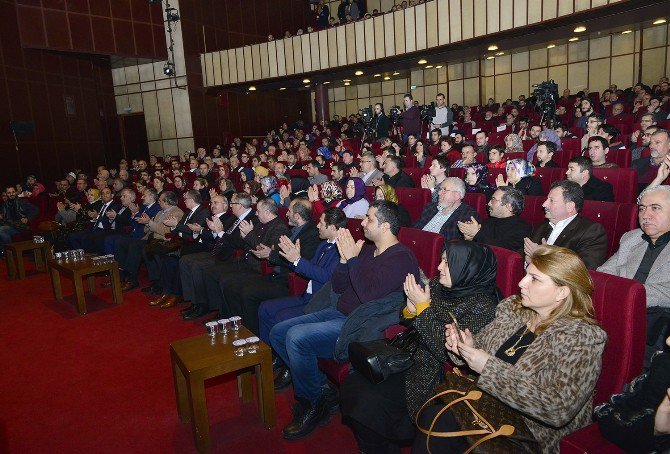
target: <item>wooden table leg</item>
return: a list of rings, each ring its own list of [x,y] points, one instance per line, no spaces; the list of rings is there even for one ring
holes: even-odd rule
[[[90,294],[94,292],[96,287],[95,284],[95,275],[89,275],[87,278],[87,286]]]
[[[245,371],[238,374],[238,395],[244,403],[250,403],[253,399],[253,391],[252,380],[250,371]]]
[[[260,418],[266,428],[270,429],[276,426],[276,412],[274,386],[271,354],[269,350],[263,354],[263,358],[259,364],[255,368],[257,387],[258,403]]]
[[[60,274],[58,270],[52,267],[50,271],[52,286],[55,298],[58,302],[63,301],[62,290],[61,285]]]
[[[110,273],[110,277],[112,285],[112,288],[115,304],[119,305],[123,303],[123,298],[121,289],[119,268],[116,265],[111,268]]]
[[[44,271],[44,262],[47,258],[45,256],[43,260],[43,254],[47,255],[46,254],[44,248],[36,248],[38,249],[34,249],[34,257],[36,268],[39,271]]]
[[[84,291],[83,286],[83,278],[79,273],[74,273],[72,280],[75,292],[77,310],[80,315],[83,315],[87,313]]]
[[[23,258],[23,251],[16,250],[16,267],[18,275],[18,279],[21,280],[25,279],[25,268]]]
[[[192,375],[188,380],[189,397],[191,405],[191,410],[194,439],[198,452],[207,452],[209,448],[210,444],[209,424],[208,417],[204,384],[203,380],[194,379]]]
[[[15,251],[9,247],[5,247],[5,256],[9,279],[16,279],[16,262],[14,256]]]
[[[191,419],[188,397],[187,383],[183,373],[177,362],[176,354],[171,349],[171,357],[173,370],[173,374],[177,404],[178,415],[181,422],[189,422]]]

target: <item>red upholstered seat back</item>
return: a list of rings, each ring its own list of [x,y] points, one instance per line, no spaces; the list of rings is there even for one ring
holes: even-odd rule
[[[404,245],[411,249],[415,255],[421,269],[427,277],[432,278],[438,274],[437,268],[440,262],[440,257],[444,242],[444,236],[439,234],[434,233],[412,228],[401,228],[397,239]]]
[[[606,156],[606,162],[611,163],[615,163],[621,168],[629,168],[632,158],[631,151],[628,149],[620,149],[618,150],[610,150]]]
[[[626,168],[614,169],[594,169],[593,174],[595,177],[612,184],[614,193],[615,201],[624,203],[635,202],[637,197],[637,173],[634,169]]]
[[[543,196],[524,196],[524,208],[520,216],[534,227],[545,222],[545,212],[542,205],[547,198]]]
[[[620,391],[623,385],[641,373],[646,339],[646,295],[644,286],[636,281],[594,271],[589,271],[594,283],[594,290],[593,300],[595,316],[609,337],[603,356],[602,370],[595,390],[594,405],[604,402],[613,394]]]
[[[411,167],[407,167],[402,170],[412,178],[415,185],[415,188],[420,188],[421,186],[421,179],[424,174],[426,174],[426,171],[422,168]]]
[[[603,202],[586,200],[581,215],[590,220],[602,224],[606,231],[608,236],[608,257],[612,255],[618,248],[621,236],[628,231],[637,228],[637,205],[632,203]]]
[[[506,297],[519,293],[519,288],[518,284],[524,275],[523,257],[518,253],[507,249],[494,246],[489,246],[495,254],[497,259],[497,266],[496,283],[503,296]]]
[[[551,184],[555,181],[564,179],[566,169],[562,168],[537,168],[535,174],[541,181],[543,194],[547,195],[549,192]]]
[[[362,219],[353,218],[349,218],[348,221],[347,227],[350,231],[354,240],[356,241],[361,240],[365,240],[364,232],[361,225]]]
[[[473,208],[479,215],[481,220],[488,218],[487,203],[486,198],[484,194],[471,192],[467,192],[464,197],[463,201]]]
[[[408,211],[412,225],[419,219],[425,205],[431,202],[431,193],[429,189],[417,187],[418,188],[397,188],[396,193],[398,197],[399,204],[403,206]]]

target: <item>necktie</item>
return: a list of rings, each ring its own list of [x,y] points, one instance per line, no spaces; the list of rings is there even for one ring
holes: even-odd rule
[[[232,226],[228,229],[227,229],[225,233],[231,235],[241,222],[241,219],[239,218],[237,219],[236,219]]]
[[[98,228],[99,224],[102,223],[103,218],[104,220],[104,215],[111,202],[106,203],[108,204],[103,205],[94,225],[94,228]],[[105,226],[101,227],[99,228],[105,228],[103,227]]]

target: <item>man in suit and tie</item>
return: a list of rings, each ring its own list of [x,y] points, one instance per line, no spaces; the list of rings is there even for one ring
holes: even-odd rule
[[[551,185],[547,199],[543,204],[546,214],[547,221],[534,229],[531,238],[524,238],[524,251],[527,262],[536,249],[541,244],[555,245],[570,249],[577,253],[583,261],[588,269],[595,269],[605,262],[607,251],[607,233],[601,224],[592,222],[579,215],[584,203],[584,193],[579,184],[568,180],[558,180]]]
[[[273,249],[268,246],[260,244],[259,248],[249,251],[259,259],[268,260],[267,266],[273,268],[273,273],[269,275],[252,274],[245,272],[239,273],[239,279],[231,279],[230,283],[224,288],[224,302],[228,306],[224,311],[242,316],[246,327],[258,334],[258,308],[263,301],[275,298],[288,296],[288,273],[293,270],[292,263],[282,256],[279,247]],[[290,203],[287,214],[287,218],[291,231],[290,235],[282,236],[278,245],[290,243],[297,244],[303,257],[309,260],[314,256],[319,243],[319,231],[316,225],[312,220],[312,211],[311,202],[306,199],[297,198]]]
[[[184,301],[192,301],[191,305],[181,311],[181,315],[187,320],[199,318],[208,312],[207,296],[203,276],[204,270],[225,261],[230,260],[235,249],[245,249],[245,244],[241,236],[239,226],[242,221],[247,221],[255,224],[259,222],[252,207],[252,201],[249,194],[242,192],[233,195],[230,202],[232,217],[225,225],[215,220],[208,220],[207,224],[212,236],[217,238],[210,245],[210,249],[205,252],[187,255],[180,259],[179,270]]]
[[[123,190],[130,192],[133,196],[126,194],[126,197],[134,200],[129,203],[127,207],[130,211],[130,223],[128,231],[119,231],[115,234],[104,237],[104,254],[113,254],[115,249],[116,242],[122,239],[129,238],[138,239],[144,237],[144,225],[137,221],[145,213],[152,218],[157,214],[160,208],[156,200],[158,195],[156,190],[152,188],[146,188],[142,196],[142,204],[140,205],[134,202],[135,194],[129,189]],[[122,194],[122,199],[125,197]]]
[[[142,259],[142,253],[149,239],[165,239],[163,235],[170,231],[169,227],[163,225],[163,220],[169,216],[182,217],[184,212],[177,206],[178,199],[175,193],[170,191],[163,191],[158,198],[157,205],[160,210],[153,217],[149,215],[148,209],[134,220],[143,227],[143,234],[141,238],[129,237],[117,240],[114,245],[114,256],[119,265],[123,284],[122,291],[126,292],[132,290],[138,286],[138,281],[137,277]],[[156,270],[156,276],[150,274],[149,278],[156,281],[159,277]],[[147,268],[150,272],[153,268],[148,264]],[[155,190],[147,188],[148,192],[152,191],[155,195]],[[150,200],[145,197],[145,204]]]
[[[205,269],[203,277],[207,294],[206,309],[203,303],[200,313],[204,310],[216,310],[225,317],[242,314],[235,312],[231,312],[234,308],[226,302],[224,291],[230,283],[241,279],[242,276],[258,276],[262,268],[262,260],[250,251],[254,250],[258,252],[268,249],[278,249],[279,239],[285,235],[290,237],[291,233],[284,220],[278,216],[278,207],[272,198],[261,199],[257,204],[257,217],[259,221],[255,224],[246,220],[239,223],[240,236],[244,241],[247,252],[244,257],[219,264],[209,268]]]
[[[274,325],[281,321],[304,314],[304,308],[311,298],[326,282],[330,281],[333,272],[339,260],[339,256],[336,244],[338,229],[347,227],[347,219],[342,209],[335,207],[329,207],[322,213],[317,227],[321,241],[311,259],[305,257],[299,241],[293,242],[284,237],[280,240],[278,253],[289,263],[292,270],[309,281],[307,288],[301,296],[290,296],[267,300],[261,303],[258,310],[259,324],[259,338],[269,344],[269,332]]]
[[[167,216],[162,223],[171,229],[165,234],[166,238],[171,238],[175,241],[188,242],[194,241],[198,235],[192,228],[195,224],[200,225],[206,225],[206,218],[210,216],[210,211],[202,203],[202,198],[201,193],[197,190],[190,190],[184,193],[183,197],[187,210],[178,221],[176,215]],[[150,276],[160,276],[163,258],[166,254],[156,253],[145,249],[143,256],[149,270]],[[159,285],[153,285],[150,289],[153,293],[164,294]]]
[[[647,188],[642,192],[638,203],[640,228],[626,233],[621,237],[619,250],[597,270],[599,271],[635,280],[643,284],[646,290],[647,302],[647,335],[648,353],[655,352],[665,339],[665,328],[670,321],[670,248],[668,244],[670,240],[670,186],[663,185]],[[670,170],[666,165],[666,178]]]
[[[108,210],[119,209],[118,205],[113,202],[113,192],[111,188],[106,187],[101,190],[100,196],[101,194],[102,205],[99,212],[89,214],[93,221],[92,228],[77,232],[71,233],[68,238],[68,245],[70,249],[82,249],[86,248],[87,240],[93,233],[108,230],[112,230],[112,220],[106,215]]]

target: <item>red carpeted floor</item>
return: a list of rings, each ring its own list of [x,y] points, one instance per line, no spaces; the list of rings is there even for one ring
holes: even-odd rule
[[[124,294],[124,305],[115,306],[109,289],[99,289],[92,295],[87,295],[88,315],[77,316],[71,295],[61,304],[54,300],[47,274],[30,272],[24,281],[9,281],[3,260],[0,269],[0,452],[21,453],[138,453],[195,452],[190,424],[181,424],[177,416],[169,353],[169,342],[202,333],[204,328],[198,322],[184,322],[178,315],[179,309],[161,310],[147,306],[148,298],[138,290]],[[293,397],[291,389],[276,395],[278,426],[266,431],[260,423],[255,403],[243,404],[238,400],[235,377],[231,376],[207,388],[207,397],[213,452],[268,453],[357,453],[355,441],[349,429],[343,425],[339,414],[333,417],[328,425],[315,431],[308,439],[297,443],[282,440],[281,429],[289,420]],[[64,295],[70,295],[71,286],[67,279],[62,279]]]

